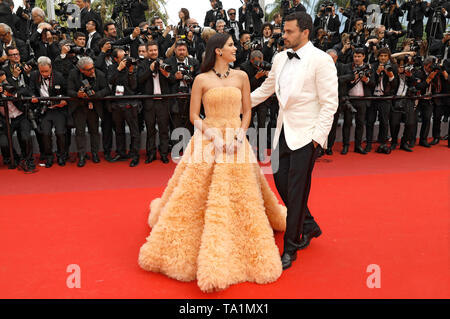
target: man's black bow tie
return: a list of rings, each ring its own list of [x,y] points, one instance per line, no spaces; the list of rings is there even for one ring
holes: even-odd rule
[[[288,58],[291,60],[291,59],[295,57],[296,58],[300,60],[300,58],[297,54],[296,52],[287,51]]]

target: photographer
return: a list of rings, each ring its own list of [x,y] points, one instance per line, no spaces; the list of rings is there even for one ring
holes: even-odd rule
[[[239,22],[243,25],[243,29],[249,32],[254,37],[260,37],[262,28],[262,19],[264,16],[264,11],[259,4],[259,0],[244,0],[244,4],[239,9]]]
[[[208,11],[207,12],[205,17],[204,26],[207,27],[215,28],[216,22],[216,21],[221,19],[223,20],[227,23],[228,22],[226,14],[221,1],[219,0],[210,0],[210,2],[212,9]]]
[[[399,20],[404,14],[402,10],[399,7],[395,0],[382,0],[380,3],[380,8],[382,11],[381,25],[384,25],[387,30],[391,30],[400,31],[402,30],[402,26]],[[394,48],[397,46],[391,46]]]
[[[233,40],[235,43],[237,42],[239,38],[239,35],[243,30],[242,22],[241,24],[237,18],[236,20],[236,9],[232,8],[230,8],[227,12],[229,18],[228,27],[232,28],[234,31],[233,36]]]
[[[420,0],[414,0],[410,1],[405,1],[399,8],[404,11],[408,11],[407,16],[408,25],[407,28],[407,37],[418,39],[422,39],[423,35],[423,22],[426,11],[427,6],[427,2]]]
[[[399,99],[394,101],[389,121],[392,140],[391,143],[391,150],[397,149],[398,141],[398,136],[401,122],[405,123],[404,126],[404,130],[400,145],[400,149],[404,150],[408,152],[414,151],[409,147],[409,143],[416,138],[413,136],[415,123],[415,106],[416,100],[408,99]],[[408,64],[408,60],[406,56],[400,56],[396,58],[398,70],[399,83],[397,91],[395,95],[400,97],[413,96],[421,93],[414,87],[418,84],[417,79],[414,75],[414,65]]]
[[[3,23],[0,23],[0,39],[2,43],[2,48],[1,48],[4,54],[2,58],[0,58],[0,62],[4,62],[7,58],[6,54],[5,49],[10,46],[15,47],[18,49],[23,60],[28,61],[30,56],[29,55],[28,47],[27,47],[26,43],[19,39],[14,36],[11,27]]]
[[[86,163],[86,138],[85,136],[86,126],[88,126],[90,138],[92,154],[92,159],[95,164],[100,162],[98,154],[100,141],[99,130],[99,119],[102,115],[102,101],[90,101],[88,97],[103,97],[109,94],[109,87],[104,73],[95,69],[93,60],[89,57],[82,57],[77,64],[77,68],[72,70],[69,74],[68,79],[68,85],[67,92],[69,97],[78,97],[79,100],[69,102],[69,112],[73,113],[73,117],[76,130],[76,142],[79,156],[78,167],[83,167]]]
[[[29,82],[29,75],[33,68],[35,61],[28,61],[25,63],[21,62],[21,58],[20,53],[18,49],[14,47],[7,47],[5,50],[8,59],[3,69],[6,75],[8,83],[15,86],[19,91],[20,94],[24,94],[24,92],[28,90]]]
[[[255,50],[251,52],[249,61],[247,61],[240,65],[240,69],[247,73],[247,75],[250,81],[250,86],[251,92],[255,90],[262,85],[262,84],[267,78],[269,72],[271,68],[271,64],[264,61],[262,52],[258,50]],[[250,123],[250,127],[255,127],[253,120],[256,114],[257,120],[257,156],[260,161],[264,161],[265,155],[264,153],[265,149],[260,149],[261,140],[261,130],[265,130],[267,114],[268,107],[267,100],[266,101],[252,108],[252,114]],[[267,137],[267,132],[266,130],[262,137]]]
[[[372,73],[371,80],[374,86],[372,94],[374,96],[392,96],[395,94],[398,87],[398,78],[397,67],[390,62],[391,51],[387,48],[381,48],[378,52],[378,61],[372,65]],[[391,149],[386,145],[389,127],[389,116],[392,105],[392,100],[373,100],[367,111],[366,135],[367,139],[366,152],[370,152],[372,144],[374,125],[378,112],[379,126],[379,135],[380,145],[376,151],[379,153],[390,154]]]
[[[156,16],[151,19],[150,28],[154,28],[152,35],[153,40],[157,42],[158,46],[158,50],[161,58],[163,58],[166,51],[171,45],[171,39],[170,31],[173,29],[169,25],[164,28],[163,20],[160,17]],[[189,28],[197,28],[199,23],[194,19],[190,19],[186,22]],[[193,32],[197,35],[198,33]]]
[[[365,28],[365,24],[363,19],[361,18],[356,18],[354,22],[353,28],[353,32],[349,32],[351,44],[354,48],[361,47],[365,47],[366,41]]]
[[[74,67],[77,60],[75,58],[75,53],[71,51],[71,47],[74,46],[73,42],[69,40],[62,40],[59,44],[60,49],[60,53],[56,58],[53,63],[53,66],[54,70],[60,72],[60,73],[68,75],[69,73]]]
[[[199,65],[198,61],[192,58],[188,57],[188,49],[185,41],[177,41],[175,49],[175,55],[165,61],[171,66],[171,70],[169,78],[172,93],[190,93],[193,81],[199,72]],[[178,98],[173,105],[172,103],[171,114],[174,129],[182,127],[188,128],[192,137],[193,133],[193,126],[189,119],[189,99],[185,98]]]
[[[306,8],[300,3],[300,0],[293,0],[291,4],[291,1],[286,1],[284,2],[289,2],[289,10],[288,14],[290,14],[296,12],[302,12],[300,11],[306,12]]]
[[[353,51],[356,47],[353,47],[350,39],[350,35],[347,33],[343,33],[341,36],[341,42],[333,47],[333,49],[337,52],[338,58],[338,62],[345,64],[351,63],[353,60]]]
[[[8,104],[8,115],[10,120],[11,136],[16,132],[19,140],[19,144],[21,151],[21,157],[24,161],[23,169],[30,172],[35,170],[36,167],[33,156],[33,151],[31,133],[31,124],[27,117],[27,108],[22,101],[18,100],[3,102]],[[15,97],[20,98],[21,96],[17,91],[16,87],[7,83],[9,82],[3,82],[0,86],[0,97],[4,98],[11,97]],[[7,155],[6,159],[4,158],[5,165],[13,160],[9,156],[9,145],[5,130],[2,134],[0,131],[0,146],[3,156]],[[0,121],[2,127],[6,127],[5,109],[3,104],[0,104]]]
[[[192,38],[190,41],[190,45],[188,45],[188,50],[190,55],[197,60],[201,65],[203,52],[205,51],[206,46],[201,36],[203,29],[199,26],[197,21],[196,20],[191,18],[188,22],[188,25],[190,32],[188,35],[188,41],[190,33],[192,33]]]
[[[350,3],[350,8],[345,9],[341,7],[339,10],[340,13],[347,18],[345,24],[344,31],[342,32],[349,32],[354,28],[355,22],[359,19],[363,19],[363,23],[366,23],[367,19],[366,5],[366,1],[364,0],[361,1],[357,0],[351,0]]]
[[[144,104],[143,113],[147,132],[146,153],[146,159],[145,163],[150,163],[156,159],[156,130],[155,126],[157,122],[160,143],[159,150],[162,162],[166,164],[169,163],[168,157],[169,147],[169,101],[161,98],[149,99],[144,100]],[[163,62],[159,57],[158,47],[156,42],[150,42],[147,47],[149,59],[144,62],[138,69],[138,78],[139,84],[143,86],[143,94],[149,95],[171,94],[170,84],[168,79],[171,67]]]
[[[437,63],[437,59],[433,56],[428,56],[423,63],[423,67],[415,75],[420,79],[420,83],[415,87],[421,91],[421,95],[432,95],[441,93],[448,81],[448,73]],[[429,148],[431,146],[427,141],[430,128],[431,117],[433,113],[436,114],[435,107],[441,108],[443,103],[443,99],[432,98],[418,100],[417,111],[421,113],[422,123],[420,133],[419,145]],[[433,118],[439,122],[439,129],[437,126],[434,130],[432,144],[438,144],[440,136],[440,119]],[[415,126],[415,130],[417,130],[417,126]],[[416,131],[414,135],[416,137]]]
[[[66,147],[65,143],[66,135],[66,108],[67,102],[63,100],[59,101],[43,101],[39,102],[36,98],[30,101],[37,106],[33,106],[35,117],[39,120],[40,132],[43,144],[43,157],[45,157],[45,167],[49,168],[53,165],[54,159],[54,155],[52,149],[52,128],[55,128],[57,147],[57,162],[59,166],[65,166],[66,159],[65,154]],[[52,65],[51,60],[47,57],[42,56],[37,60],[38,70],[32,72],[30,78],[30,87],[33,97],[45,97],[66,96],[66,80],[61,73],[52,70]]]
[[[271,36],[268,40],[268,41],[264,43],[262,50],[262,52],[264,56],[264,60],[267,62],[271,63],[272,60],[274,56],[277,51],[278,45],[283,44],[284,44],[284,40],[282,38],[282,34],[281,29],[277,27],[273,27],[273,31]],[[267,30],[267,27],[264,29]]]
[[[36,32],[33,33],[30,39],[31,46],[34,52],[35,58],[39,58],[41,56],[46,56],[53,60],[56,58],[60,51],[57,43],[53,40],[52,28],[50,24],[43,22],[38,25]]]
[[[221,19],[216,21],[215,30],[216,28],[217,33],[224,33],[224,31],[226,24],[224,20]]]
[[[428,17],[427,23],[425,29],[426,34],[427,32],[427,40],[431,45],[433,40],[441,40],[446,29],[447,23],[447,18],[450,18],[450,16],[447,11],[444,5],[448,5],[448,1],[440,0],[432,0],[431,3],[427,3],[427,7],[425,10],[425,16]]]
[[[336,45],[339,41],[339,29],[341,24],[338,16],[336,15],[335,10],[334,3],[330,1],[324,1],[321,5],[314,21],[314,28],[322,27],[327,36],[330,40],[332,46]]]
[[[332,46],[331,40],[328,35],[323,28],[319,26],[314,31],[313,39],[312,42],[314,46],[325,52],[326,51]]]
[[[338,80],[339,102],[339,107],[337,112],[335,113],[333,122],[332,127],[329,134],[326,152],[327,155],[333,155],[332,148],[334,144],[336,135],[337,123],[339,118],[340,112],[345,107],[345,103],[349,103],[348,99],[348,86],[350,82],[354,80],[355,76],[352,71],[351,65],[346,65],[338,62],[338,55],[336,51],[330,48],[327,52],[332,58],[335,64],[337,72]],[[344,128],[342,134],[348,138],[344,140],[344,147],[341,154],[347,154],[349,145],[349,136],[350,128],[344,133]],[[351,126],[352,117],[352,113],[350,113],[350,126]],[[345,134],[347,132],[347,137]],[[356,151],[356,145],[355,148]]]
[[[111,18],[114,20],[118,17],[120,12],[124,12],[128,13],[130,17],[131,23],[128,27],[135,27],[146,20],[145,15],[145,11],[149,10],[148,4],[146,0],[118,0],[115,5],[113,11]]]
[[[235,66],[239,66],[250,58],[250,52],[251,37],[249,32],[244,30],[240,35],[239,42],[236,46],[237,50],[236,55],[236,60],[234,64]]]
[[[112,117],[116,134],[117,156],[112,160],[116,161],[125,160],[131,157],[130,167],[134,167],[138,165],[139,161],[140,137],[140,133],[138,125],[138,114],[141,103],[137,100],[117,100],[110,103],[111,107]],[[124,50],[120,48],[116,48],[112,52],[114,63],[108,67],[108,81],[111,86],[111,90],[115,93],[115,96],[120,96],[135,95],[137,87],[137,60],[126,55]],[[125,122],[129,125],[131,141],[130,151],[127,156],[126,151]]]
[[[370,101],[364,99],[360,100],[355,99],[353,100],[349,100],[350,104],[346,103],[343,108],[344,115],[343,134],[343,144],[348,146],[350,143],[350,133],[353,117],[355,114],[355,145],[354,152],[362,154],[367,154],[367,150],[363,149],[361,145],[364,131],[364,127],[366,119],[366,115],[371,105]],[[355,79],[348,84],[348,95],[351,97],[368,97],[372,96],[372,89],[374,85],[372,74],[373,74],[373,70],[369,64],[364,63],[365,57],[365,50],[362,48],[355,48],[353,55],[353,63],[350,65]]]
[[[86,26],[87,22],[91,20],[95,20],[96,21],[96,25],[98,28],[97,30],[99,31],[103,29],[103,25],[101,17],[98,13],[91,9],[91,0],[75,0],[75,4],[80,8],[81,31],[87,35]]]

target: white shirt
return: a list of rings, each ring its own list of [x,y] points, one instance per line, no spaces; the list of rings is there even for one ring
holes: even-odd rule
[[[49,97],[49,79],[43,79],[40,88],[40,96],[43,97]]]
[[[408,88],[406,84],[405,78],[403,76],[399,76],[399,85],[398,90],[396,95],[399,96],[406,96],[406,92]]]
[[[153,85],[154,89],[153,90],[153,94],[156,95],[162,94],[160,85],[159,76],[159,72],[157,72],[156,75],[154,73],[153,78]]]
[[[13,103],[12,101],[7,101],[8,105],[9,117],[11,119],[16,118],[23,114]],[[3,106],[0,106],[0,112],[4,117],[5,115],[5,111]],[[0,95],[0,96],[4,96],[5,95]]]
[[[279,90],[280,100],[284,105],[289,97],[289,92],[291,92],[291,86],[294,85],[293,81],[290,79],[293,79],[295,74],[302,62],[302,55],[304,51],[304,48],[308,46],[313,45],[309,40],[309,42],[296,51],[295,51],[300,58],[300,60],[296,58],[287,59],[285,64],[281,72],[279,80]],[[289,51],[294,52],[291,48]]]
[[[86,46],[87,48],[91,48],[91,43],[93,36],[93,34],[97,31],[94,31],[90,33],[89,32],[88,39]]]

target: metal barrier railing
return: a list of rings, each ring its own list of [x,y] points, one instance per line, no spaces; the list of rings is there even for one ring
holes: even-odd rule
[[[12,168],[14,164],[13,147],[8,105],[7,101],[14,101],[31,102],[32,99],[37,99],[38,101],[58,101],[62,100],[71,101],[77,100],[78,101],[101,101],[124,100],[136,99],[140,100],[155,99],[166,99],[189,98],[191,93],[177,93],[175,94],[153,95],[139,95],[117,96],[96,97],[84,98],[62,96],[54,97],[4,97],[0,98],[0,106],[3,106],[5,111],[6,132],[9,145],[10,159],[10,168]],[[356,97],[348,97],[349,100],[367,100],[371,101],[378,100],[398,100],[402,99],[425,100],[445,98],[449,98],[450,94],[436,94],[434,95],[406,96],[388,96]]]

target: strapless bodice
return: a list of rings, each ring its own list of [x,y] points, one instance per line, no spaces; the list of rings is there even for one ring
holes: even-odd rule
[[[203,100],[206,118],[206,122],[210,124],[214,124],[215,127],[236,127],[240,126],[241,121],[240,117],[242,100],[241,90],[235,87],[217,87],[210,89],[204,93]]]

